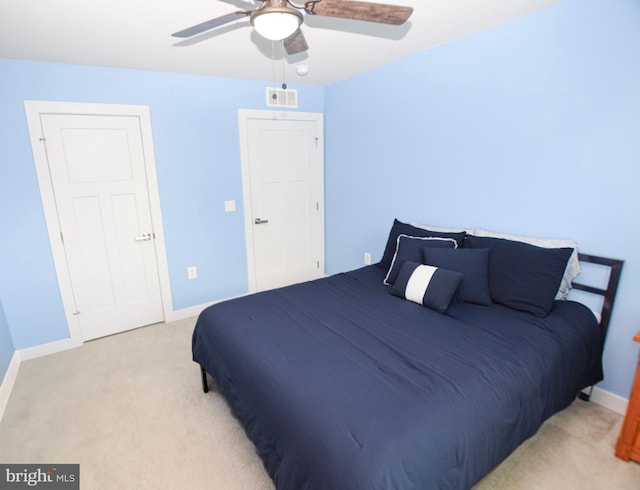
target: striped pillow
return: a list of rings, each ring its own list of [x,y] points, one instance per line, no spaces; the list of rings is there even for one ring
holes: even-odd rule
[[[389,291],[394,295],[433,309],[441,313],[445,313],[458,287],[463,276],[461,272],[456,272],[432,266],[420,264],[412,261],[405,261],[395,282]]]

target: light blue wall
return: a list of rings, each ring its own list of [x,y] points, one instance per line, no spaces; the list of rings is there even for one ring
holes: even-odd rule
[[[576,239],[584,252],[627,260],[605,352],[605,381],[601,387],[627,398],[637,360],[638,345],[631,340],[640,323],[640,219],[640,3],[636,0],[569,0],[547,9],[405,59],[328,87],[325,94],[326,170],[327,272],[332,273],[361,265],[365,250],[380,258],[393,217],[436,225],[469,227],[476,226],[515,233]]]
[[[0,382],[1,384],[10,364],[14,351],[13,343],[4,311],[1,299],[0,301]]]
[[[24,99],[146,105],[150,108],[160,195],[174,309],[180,309],[247,292],[247,272],[244,233],[237,109],[265,109],[265,88],[268,83],[251,81],[118,69],[0,60],[0,194],[2,201],[0,208],[0,271],[0,295],[15,348],[19,349],[67,338],[68,334],[49,244],[24,111]],[[323,112],[323,88],[294,86],[299,90],[300,111]],[[237,213],[224,213],[224,200],[236,199]],[[190,264],[198,266],[198,279],[189,281],[185,271]]]

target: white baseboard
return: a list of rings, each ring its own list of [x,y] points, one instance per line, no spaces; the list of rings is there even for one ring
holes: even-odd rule
[[[17,377],[17,375],[21,361],[21,355],[19,351],[14,351],[14,352],[6,373],[0,386],[0,422],[3,416],[11,393]]]
[[[69,338],[60,340],[27,348],[21,349],[19,352],[23,361],[37,358],[78,347],[82,345],[82,342]]]
[[[25,348],[19,350],[21,360],[24,361],[37,358],[78,347],[83,345],[83,341],[70,338],[60,340]],[[167,323],[184,319],[198,316],[200,312],[209,306],[217,302],[212,302],[183,309],[172,312],[166,315],[165,320]]]
[[[591,396],[591,401],[595,403],[611,410],[624,416],[626,412],[628,403],[628,399],[624,398],[620,396],[597,387],[595,387]]]

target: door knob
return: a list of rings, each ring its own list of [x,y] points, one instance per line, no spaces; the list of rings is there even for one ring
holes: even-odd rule
[[[255,218],[254,220],[254,224],[258,225],[261,224],[265,224],[269,222],[269,220],[264,220],[259,218]]]
[[[135,241],[147,241],[151,239],[151,233],[147,233],[147,234],[142,235],[135,238]]]

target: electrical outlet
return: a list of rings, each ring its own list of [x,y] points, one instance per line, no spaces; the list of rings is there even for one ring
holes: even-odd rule
[[[372,260],[371,253],[367,252],[365,252],[364,255],[364,264],[366,265],[370,265]]]
[[[187,268],[187,273],[188,279],[195,279],[198,277],[197,270],[196,266],[191,266]]]

